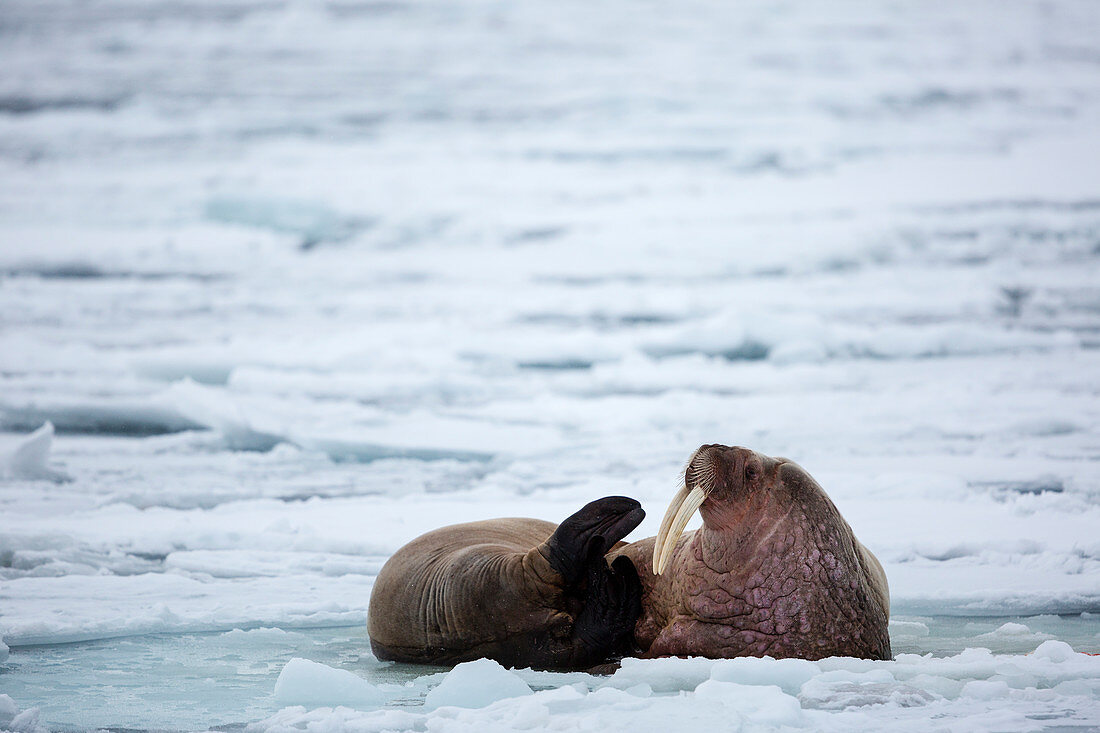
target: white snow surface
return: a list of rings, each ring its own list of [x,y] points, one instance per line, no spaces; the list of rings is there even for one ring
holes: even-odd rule
[[[923,729],[933,719],[956,730],[1100,727],[1093,663],[1064,649],[1100,653],[1100,55],[1100,5],[1084,0],[873,2],[502,3],[496,0],[390,3],[361,0],[9,0],[0,11],[0,583],[0,712],[9,727],[197,729],[217,725],[332,728],[575,727],[588,715],[613,728],[659,727],[693,712],[747,728]],[[323,629],[364,626],[373,581],[388,556],[419,533],[450,523],[510,515],[559,520],[600,495],[635,496],[649,514],[631,540],[653,535],[686,457],[708,442],[738,444],[796,460],[817,478],[889,574],[895,662],[772,663],[750,668],[701,661],[627,664],[612,679],[515,673],[536,692],[475,709],[419,708],[439,678],[377,663],[364,638]],[[357,675],[386,694],[379,711],[319,707],[353,700],[312,698],[277,715],[276,677],[297,657],[285,690],[327,689],[308,661]],[[188,656],[157,679],[157,654]],[[116,675],[83,676],[66,659]]]

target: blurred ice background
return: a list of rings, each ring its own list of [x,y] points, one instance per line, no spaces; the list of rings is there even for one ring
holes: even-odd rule
[[[606,728],[666,728],[689,712],[730,725],[922,730],[932,718],[966,730],[1086,729],[1100,723],[1100,662],[1069,651],[1100,652],[1100,6],[1093,2],[604,2],[176,0],[7,0],[0,7],[0,648],[0,728],[199,728],[253,724],[254,729],[583,727],[586,710]],[[652,535],[686,457],[701,442],[740,444],[798,461],[822,482],[862,540],[883,559],[892,585],[896,663],[770,670],[731,678],[721,665],[649,664],[611,679],[527,674],[536,695],[461,715],[417,707],[439,679],[372,660],[363,628],[372,581],[388,554],[419,533],[446,523],[512,514],[558,520],[598,495],[625,494],[641,499],[650,516],[634,537]],[[310,697],[331,679],[294,656],[356,674],[370,687],[338,700]],[[497,686],[494,670],[456,671],[452,690],[482,678]],[[777,683],[769,705],[730,687]]]

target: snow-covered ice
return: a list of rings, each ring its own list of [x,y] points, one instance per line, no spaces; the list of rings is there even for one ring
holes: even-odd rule
[[[345,0],[10,0],[0,11],[0,578],[0,728],[469,729],[575,727],[588,719],[614,729],[672,728],[689,713],[735,728],[906,729],[1028,730],[1100,727],[1094,653],[1100,652],[1100,82],[1100,8],[1086,0],[776,3],[392,3]],[[702,442],[736,443],[797,460],[819,480],[887,570],[892,592],[894,662],[629,661],[612,678],[496,670],[535,692],[472,708],[423,702],[481,674],[383,664],[370,657],[364,626],[372,581],[388,556],[415,535],[443,524],[503,515],[560,519],[599,495],[633,495],[650,513],[633,538],[653,535],[684,460]]]

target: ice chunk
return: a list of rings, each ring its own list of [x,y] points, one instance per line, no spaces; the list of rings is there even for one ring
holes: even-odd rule
[[[274,697],[282,705],[302,705],[314,707],[339,705],[356,708],[373,708],[385,703],[386,695],[375,686],[353,673],[301,658],[293,658],[285,666],[279,676],[274,689]]]
[[[532,694],[531,688],[521,679],[495,661],[487,659],[478,660],[459,664],[447,675],[441,684],[428,693],[425,702],[425,708],[432,709],[447,706],[453,706],[467,708],[480,708],[502,699]]]
[[[421,716],[401,710],[385,709],[364,713],[347,707],[323,708],[308,710],[300,706],[286,707],[266,720],[246,726],[247,733],[259,733],[263,731],[286,733],[293,731],[309,731],[313,733],[340,733],[351,730],[368,731],[406,731],[415,730]],[[364,720],[369,715],[369,725],[365,725]]]
[[[973,680],[965,684],[961,692],[961,697],[968,697],[983,700],[992,700],[1007,697],[1009,693],[1009,685],[1004,680]]]
[[[642,683],[649,684],[654,692],[670,692],[693,689],[711,677],[711,671],[715,664],[714,660],[699,657],[687,658],[670,657],[650,660],[631,658],[623,659],[620,667],[610,679],[610,683],[617,687],[623,688]]]
[[[518,730],[546,730],[550,726],[551,720],[549,707],[540,699],[526,699],[519,703],[515,713],[510,722],[512,728]]]
[[[20,442],[4,463],[0,465],[0,474],[6,474],[14,478],[63,482],[71,480],[65,473],[52,469],[47,465],[54,434],[54,425],[48,421]]]
[[[38,724],[39,711],[36,707],[21,711],[12,699],[7,694],[0,694],[0,730],[15,733],[45,733],[46,729]]]
[[[1054,662],[1065,662],[1074,658],[1077,654],[1068,643],[1056,640],[1047,640],[1038,646],[1033,654],[1033,656],[1039,659],[1044,659]]]
[[[1082,696],[1096,699],[1100,699],[1100,679],[1074,679],[1059,683],[1052,688],[1056,694],[1065,696],[1070,695]]]
[[[267,451],[285,439],[278,431],[256,426],[257,422],[263,419],[250,414],[228,397],[224,391],[200,385],[188,377],[174,384],[165,392],[165,396],[183,415],[199,424],[207,426],[221,434],[228,448],[236,450],[248,450]]]
[[[903,707],[911,707],[925,704],[935,699],[936,695],[897,680],[891,670],[897,667],[892,663],[877,663],[847,658],[832,658],[829,662],[840,667],[816,676],[803,685],[799,698],[805,707],[826,710],[837,710],[889,703]]]
[[[1002,638],[1023,639],[1030,636],[1038,638],[1048,638],[1048,635],[1036,633],[1032,632],[1028,625],[1011,622],[1006,622],[993,631],[982,634],[977,637],[983,639],[995,639]]]
[[[806,660],[743,657],[733,659],[721,660],[715,663],[711,673],[711,680],[739,683],[743,685],[776,686],[788,694],[796,696],[804,683],[822,672],[816,664]]]
[[[936,699],[936,694],[907,683],[877,681],[860,683],[851,681],[839,680],[827,681],[819,679],[810,680],[803,688],[798,698],[806,708],[824,710],[843,710],[855,707],[864,707],[873,705],[892,704],[902,707],[913,707],[923,705]]]
[[[757,724],[773,726],[796,726],[802,724],[803,712],[798,700],[774,685],[746,685],[710,679],[704,682],[696,688],[695,694],[698,699],[715,701],[734,709],[741,715]]]

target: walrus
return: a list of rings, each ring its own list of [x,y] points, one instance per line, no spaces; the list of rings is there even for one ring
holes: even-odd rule
[[[704,445],[694,452],[684,471],[684,484],[670,504],[656,536],[613,550],[614,562],[629,556],[643,583],[642,613],[635,628],[636,650],[641,657],[687,656],[724,657],[750,656],[793,657],[814,660],[832,656],[890,659],[888,582],[880,562],[860,542],[819,484],[792,460],[765,456],[743,447]],[[698,509],[704,526],[685,535],[685,525]]]
[[[509,666],[554,669],[589,669],[621,656],[792,657],[815,659],[838,655],[889,660],[889,591],[881,564],[858,540],[824,491],[804,469],[788,459],[768,457],[745,448],[706,444],[695,451],[684,470],[683,485],[670,504],[657,536],[629,544],[620,542],[645,516],[637,502],[624,497],[609,497],[592,502],[558,526],[536,519],[501,519],[450,526],[425,534],[399,550],[382,568],[371,597],[368,626],[372,649],[378,658],[412,662],[449,664],[485,656]],[[697,509],[703,516],[703,528],[684,534],[684,528]]]
[[[418,663],[451,664],[487,657],[509,667],[569,670],[584,669],[631,651],[634,626],[641,612],[641,585],[630,559],[622,556],[609,564],[604,556],[645,518],[638,501],[625,497],[607,497],[591,502],[558,525],[537,519],[507,518],[453,525],[424,534],[398,550],[383,566],[372,590],[367,625],[372,651],[378,659]]]

